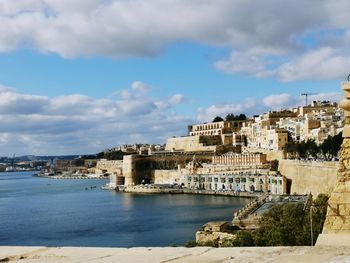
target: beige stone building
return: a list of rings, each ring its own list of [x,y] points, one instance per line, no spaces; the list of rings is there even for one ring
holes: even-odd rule
[[[302,107],[299,107],[299,116],[304,116],[308,114],[314,114],[318,113],[323,112],[330,115],[334,115],[335,113],[339,108],[337,103],[333,102],[329,102],[313,101],[310,105]]]
[[[266,139],[265,140],[261,142],[261,148],[272,150],[281,151],[285,149],[285,146],[288,142],[288,133],[286,130],[279,128],[275,128],[273,129],[268,129],[264,130],[266,136],[262,137]]]
[[[314,140],[318,143],[322,143],[328,136],[333,136],[339,133],[342,129],[343,124],[344,120],[344,112],[340,109],[336,103],[322,102],[317,101],[307,107],[299,107],[298,109],[300,113],[298,117],[294,118],[282,118],[277,122],[277,126],[284,129],[288,131],[294,141],[304,141],[308,139]]]
[[[237,144],[233,145],[233,132],[239,132],[245,121],[223,121],[219,122],[216,122],[200,124],[196,124],[188,126],[188,135],[181,137],[175,137],[167,139],[165,151],[176,152],[226,152],[234,149],[234,147],[241,147]]]
[[[175,137],[167,139],[165,150],[172,152],[217,152],[223,144],[222,141],[222,137],[218,135],[192,135],[194,136]]]
[[[215,122],[199,124],[196,124],[188,126],[188,132],[189,136],[202,135],[214,135],[231,134],[240,130],[243,125],[246,121],[222,121],[220,122]]]
[[[284,129],[279,128],[275,126],[267,126],[265,120],[261,120],[261,121],[242,127],[241,131],[241,135],[245,137],[246,142],[246,146],[250,148],[271,150],[274,151],[282,151],[285,147],[288,142],[288,132]]]
[[[223,155],[217,156],[213,156],[212,163],[214,165],[225,165],[243,167],[251,167],[260,166],[268,163],[267,162],[266,154],[255,153],[249,154],[243,154],[229,153]]]
[[[188,188],[193,189],[199,189],[219,191],[249,192],[269,192],[272,194],[286,194],[286,178],[273,172],[271,172],[267,169],[246,169],[248,170],[234,171],[229,171],[220,173],[198,174],[190,174],[185,176],[185,181],[184,185]]]

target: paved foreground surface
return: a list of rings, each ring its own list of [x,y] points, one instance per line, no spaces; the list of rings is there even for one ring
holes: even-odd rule
[[[160,248],[102,248],[58,247],[54,248],[42,247],[0,247],[0,262],[31,262],[35,263],[48,262],[76,262],[140,262],[144,263],[151,262],[226,262],[300,262],[298,263],[307,262],[350,262],[350,247],[278,247],[256,248],[209,248],[205,247],[189,248],[178,247],[174,248],[170,247]]]

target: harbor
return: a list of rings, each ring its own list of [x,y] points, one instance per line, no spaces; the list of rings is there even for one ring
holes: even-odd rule
[[[113,191],[105,191],[100,188],[109,180],[54,180],[38,177],[33,177],[31,172],[18,173],[0,173],[0,190],[2,194],[0,200],[0,216],[2,220],[0,227],[0,246],[57,246],[110,247],[168,246],[172,245],[183,246],[189,240],[193,240],[195,231],[208,221],[223,220],[232,220],[233,213],[244,207],[251,199],[238,197],[180,194],[148,194],[144,195]],[[152,238],[156,235],[157,239]]]

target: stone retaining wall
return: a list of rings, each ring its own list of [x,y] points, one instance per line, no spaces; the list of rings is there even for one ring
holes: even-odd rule
[[[291,194],[295,193],[300,194],[307,194],[311,192],[314,197],[321,193],[330,194],[334,188],[336,183],[337,176],[338,162],[325,162],[307,161],[285,160],[279,160],[279,170],[282,175],[286,176],[291,184],[290,191]]]

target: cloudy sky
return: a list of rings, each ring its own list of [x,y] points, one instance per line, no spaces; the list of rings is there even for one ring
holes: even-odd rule
[[[186,134],[186,124],[207,121],[218,115],[224,116],[229,112],[250,114],[303,104],[302,92],[318,93],[312,99],[340,100],[340,85],[350,72],[350,0],[296,0],[292,1],[270,0],[46,0],[0,0],[0,156],[28,154],[72,154],[91,153],[123,143],[155,143],[164,142],[166,137]]]

